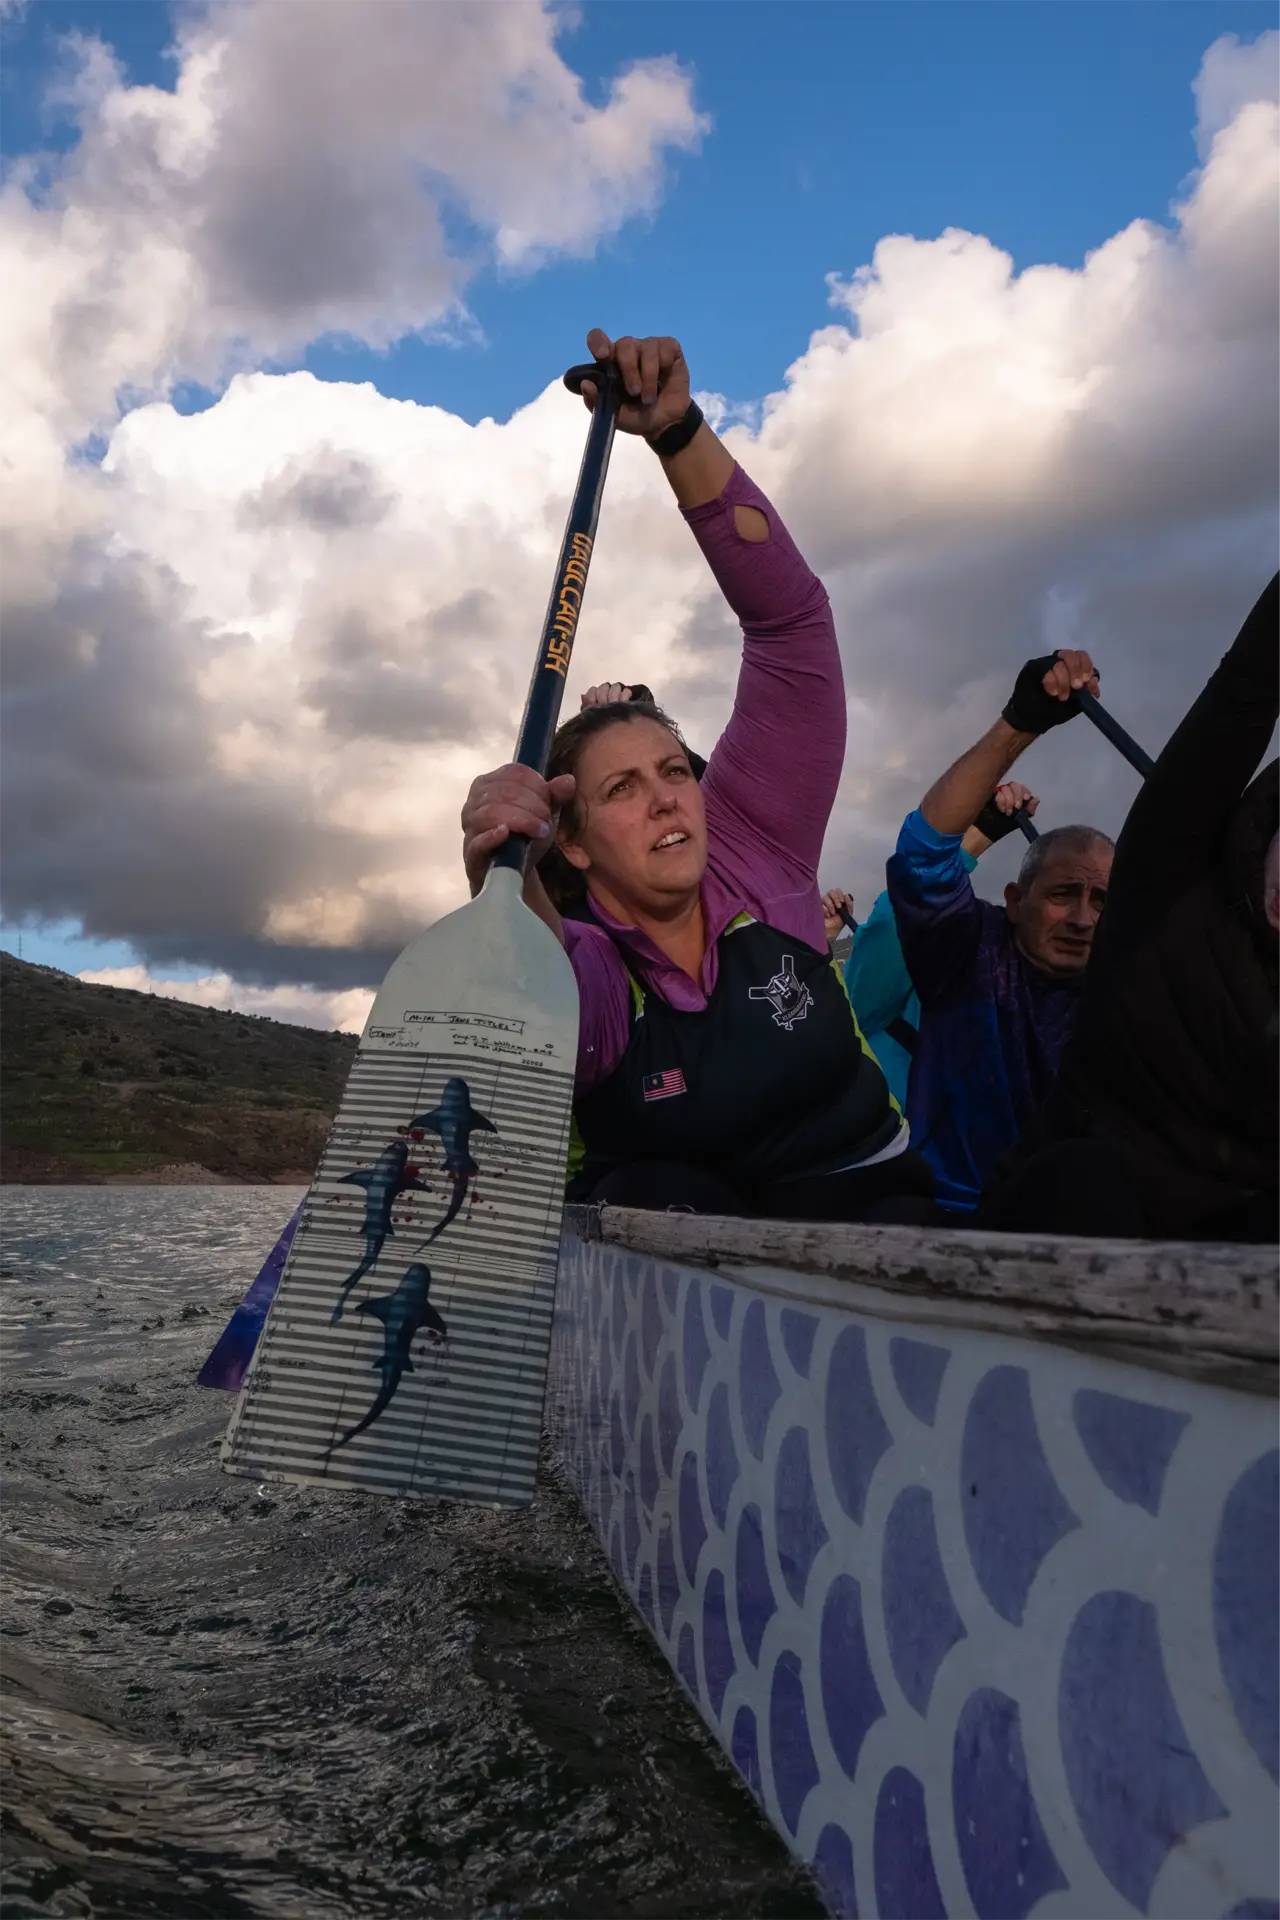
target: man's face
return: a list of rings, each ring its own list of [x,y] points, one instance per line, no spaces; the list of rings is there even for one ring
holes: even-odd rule
[[[1054,850],[1024,894],[1015,883],[1005,888],[1006,912],[1015,929],[1017,943],[1024,956],[1041,971],[1064,978],[1082,972],[1088,961],[1096,928],[1106,902],[1113,850],[1103,842],[1096,842],[1084,853]]]

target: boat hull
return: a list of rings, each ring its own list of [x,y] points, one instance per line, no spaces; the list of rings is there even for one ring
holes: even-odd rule
[[[562,1258],[549,1406],[561,1458],[622,1586],[714,1734],[793,1851],[812,1867],[832,1914],[844,1916],[1257,1916],[1276,1913],[1276,1431],[1271,1399],[929,1314],[928,1304],[860,1291],[849,1307],[829,1281],[769,1269],[732,1277],[567,1232]]]

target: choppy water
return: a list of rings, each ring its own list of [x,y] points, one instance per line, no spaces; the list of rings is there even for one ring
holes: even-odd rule
[[[515,1514],[264,1487],[220,1475],[216,1456],[230,1397],[195,1389],[193,1375],[298,1196],[288,1189],[4,1189],[3,1639],[3,1920],[32,1915],[298,1916],[469,1915],[804,1916],[822,1913],[814,1892],[716,1751],[622,1600],[571,1497],[547,1463],[534,1507]]]

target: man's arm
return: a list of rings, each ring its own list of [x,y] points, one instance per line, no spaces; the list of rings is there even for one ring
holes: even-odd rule
[[[1116,941],[1139,937],[1172,889],[1181,889],[1216,852],[1228,818],[1266,750],[1280,709],[1280,650],[1276,647],[1280,592],[1278,575],[1264,589],[1231,647],[1162,751],[1131,807],[1118,841],[1105,920],[1105,949],[1113,949]]]
[[[1077,651],[1059,651],[1055,656],[1028,662],[1019,674],[1014,693],[999,720],[933,784],[921,803],[920,812],[927,824],[943,836],[964,834],[1019,756],[1041,733],[1073,716],[1067,703],[1073,691],[1084,690],[1096,695],[1099,681],[1088,653]]]
[[[973,891],[959,833],[939,834],[918,809],[904,820],[895,852],[886,864],[887,888],[907,973],[923,1004],[934,1000],[973,963],[981,933],[982,909]]]

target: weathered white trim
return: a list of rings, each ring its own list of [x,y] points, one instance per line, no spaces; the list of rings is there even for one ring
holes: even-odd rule
[[[1276,1393],[1280,1268],[1274,1248],[1196,1243],[1088,1241],[1075,1238],[802,1223],[606,1208],[569,1210],[566,1224],[577,1233],[659,1258],[712,1269],[769,1293],[820,1306],[843,1306],[894,1321],[920,1321],[1053,1342],[1136,1364],[1254,1393]]]

